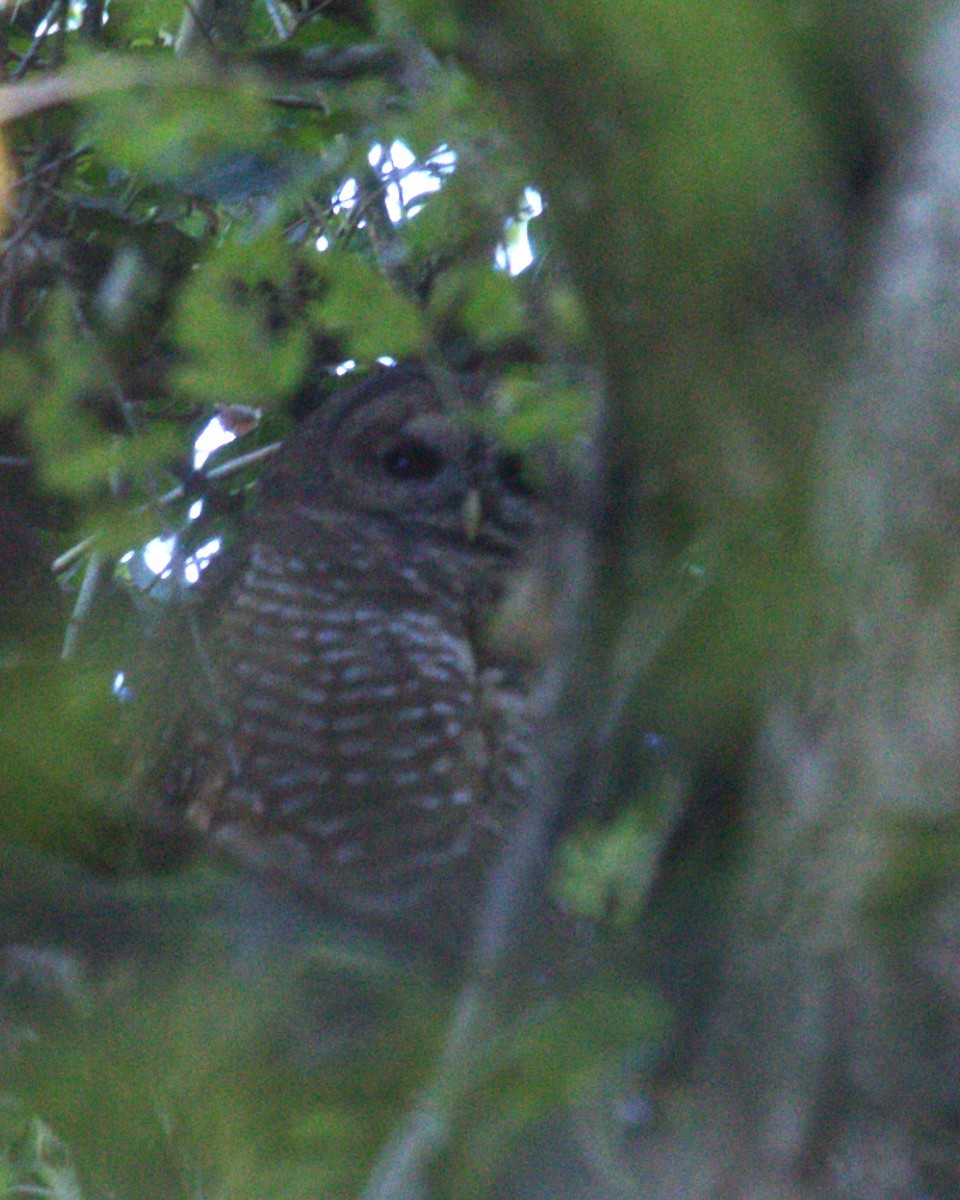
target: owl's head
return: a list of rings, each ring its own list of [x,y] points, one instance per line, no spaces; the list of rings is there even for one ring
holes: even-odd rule
[[[501,446],[484,430],[483,411],[490,398],[491,380],[477,376],[446,375],[437,381],[421,367],[387,368],[344,390],[312,416],[289,440],[262,489],[265,505],[291,504],[318,512],[346,512],[386,521],[396,527],[434,539],[446,546],[509,558],[516,555],[542,520],[542,488],[522,456]]]

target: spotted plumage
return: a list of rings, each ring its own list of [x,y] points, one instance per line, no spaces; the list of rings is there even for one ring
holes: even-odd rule
[[[530,750],[523,669],[499,659],[483,630],[540,521],[540,510],[514,460],[478,431],[477,413],[488,386],[473,377],[444,377],[439,386],[420,369],[395,367],[345,390],[293,435],[264,483],[243,564],[202,634],[210,671],[197,673],[182,728],[185,745],[173,802],[208,846],[233,858],[262,879],[306,893],[331,910],[363,922],[401,925],[416,939],[450,945],[463,938],[489,856],[528,788]]]

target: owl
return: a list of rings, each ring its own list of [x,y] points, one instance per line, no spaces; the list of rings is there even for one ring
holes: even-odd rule
[[[288,889],[349,922],[449,952],[464,948],[486,868],[529,788],[532,750],[527,698],[529,668],[489,636],[490,619],[544,521],[544,504],[531,487],[522,462],[483,433],[478,415],[489,398],[490,383],[474,376],[433,377],[417,366],[384,369],[329,401],[292,435],[262,483],[241,565],[201,627],[201,651],[175,740],[180,763],[166,798],[205,848],[226,856],[269,887]]]

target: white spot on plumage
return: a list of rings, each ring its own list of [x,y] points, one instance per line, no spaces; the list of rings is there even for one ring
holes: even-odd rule
[[[335,733],[351,733],[366,729],[370,726],[372,718],[371,714],[367,712],[361,712],[352,715],[333,719],[330,724],[331,730]]]

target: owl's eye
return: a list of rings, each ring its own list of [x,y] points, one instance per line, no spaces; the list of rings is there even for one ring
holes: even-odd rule
[[[408,437],[399,441],[384,454],[381,461],[386,472],[394,478],[402,481],[419,482],[428,482],[436,477],[444,465],[443,456],[437,448],[424,440],[413,437]]]
[[[502,486],[507,492],[524,499],[532,498],[535,494],[535,489],[531,481],[525,460],[521,455],[514,453],[504,453],[497,459],[496,468],[497,478]]]

